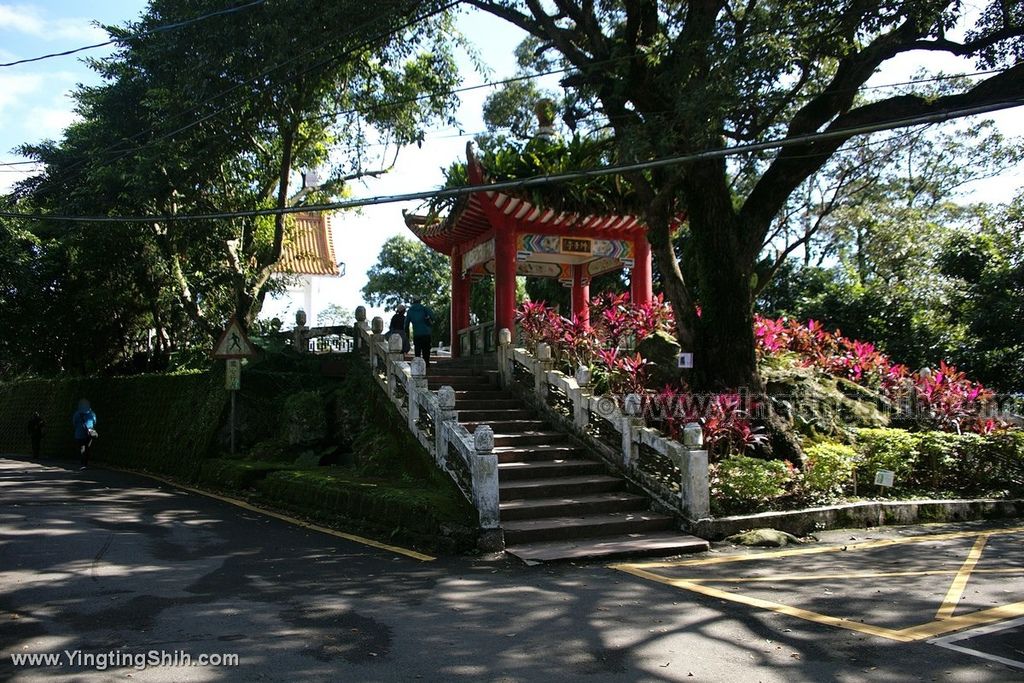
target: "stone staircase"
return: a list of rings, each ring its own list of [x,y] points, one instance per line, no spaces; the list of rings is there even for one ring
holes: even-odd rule
[[[458,421],[472,433],[478,425],[489,425],[495,433],[495,451],[499,464],[500,515],[507,551],[525,561],[541,561],[646,555],[664,556],[708,550],[707,541],[677,532],[673,517],[651,511],[649,498],[629,491],[624,478],[610,474],[606,466],[566,434],[553,429],[519,398],[497,387],[495,359],[477,356],[464,359],[441,359],[431,365],[427,386],[433,391],[446,384],[455,390]]]

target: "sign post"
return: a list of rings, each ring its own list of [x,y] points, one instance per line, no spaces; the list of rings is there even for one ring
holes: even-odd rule
[[[255,356],[256,351],[238,322],[233,318],[215,346],[211,357],[226,360],[225,387],[230,393],[230,454],[235,454],[236,432],[236,395],[241,385],[241,360]]]

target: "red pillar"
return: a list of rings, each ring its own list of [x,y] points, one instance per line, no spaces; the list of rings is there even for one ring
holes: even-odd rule
[[[631,289],[631,300],[634,305],[642,305],[651,303],[653,299],[652,264],[650,245],[645,236],[640,236],[634,240],[634,265],[631,271],[630,281]]]
[[[495,304],[494,308],[496,331],[506,328],[515,331],[515,313],[516,303],[515,299],[517,270],[516,266],[517,256],[516,243],[514,227],[509,222],[495,227]]]
[[[572,316],[574,320],[578,318],[584,319],[585,324],[589,325],[589,283],[584,285],[584,265],[574,264],[572,268],[571,306]]]
[[[469,326],[470,307],[469,303],[471,282],[468,277],[464,277],[461,266],[462,262],[462,256],[459,249],[454,249],[451,258],[451,307],[450,324],[452,356],[457,358],[461,353],[461,346],[458,335],[458,331]]]

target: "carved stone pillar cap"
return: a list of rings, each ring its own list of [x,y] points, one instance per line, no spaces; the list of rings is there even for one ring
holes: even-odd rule
[[[361,305],[356,307],[355,312],[355,321],[362,322],[366,320],[366,307]]]
[[[498,333],[498,343],[503,346],[512,344],[512,332],[507,328],[502,328]]]
[[[545,361],[550,361],[552,357],[551,349],[550,345],[544,342],[539,342],[536,347],[536,356],[538,360]]]
[[[632,393],[625,396],[624,400],[623,411],[625,414],[634,417],[640,415],[642,410],[642,399],[640,395]]]
[[[454,388],[446,385],[441,387],[438,391],[438,404],[441,409],[448,410],[454,409],[456,397]]]
[[[426,364],[423,358],[417,357],[411,361],[411,373],[413,377],[424,377],[426,374]]]
[[[685,425],[683,432],[683,445],[692,450],[699,450],[703,445],[703,431],[701,425],[696,422],[691,422]]]
[[[592,375],[589,367],[581,364],[576,368],[574,377],[579,387],[584,387],[589,386]]]
[[[494,445],[494,433],[491,427],[487,425],[479,425],[474,432],[474,449],[478,452],[484,453],[493,451]]]
[[[388,337],[388,349],[389,353],[401,353],[402,349],[402,337],[396,333],[392,334]]]
[[[374,334],[379,334],[383,332],[383,319],[379,316],[375,316],[371,322],[371,329]]]

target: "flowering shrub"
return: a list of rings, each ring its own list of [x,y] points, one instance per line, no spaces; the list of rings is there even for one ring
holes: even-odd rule
[[[762,444],[767,439],[761,428],[754,426],[750,413],[758,407],[755,403],[745,407],[743,395],[726,393],[706,395],[697,395],[667,385],[649,398],[645,411],[649,419],[671,438],[679,439],[686,423],[696,422],[701,425],[706,447],[712,455],[722,457],[732,453],[743,453]]]
[[[878,391],[895,403],[902,403],[914,397],[929,426],[950,431],[971,431],[985,434],[1001,427],[997,421],[980,417],[981,405],[993,395],[981,385],[967,379],[964,373],[942,362],[935,373],[911,373],[906,366],[894,363],[870,343],[843,337],[839,331],[827,332],[818,321],[810,320],[804,325],[792,320],[767,318],[755,316],[755,333],[758,355],[762,358],[792,354],[801,365],[816,367],[830,374]]]

